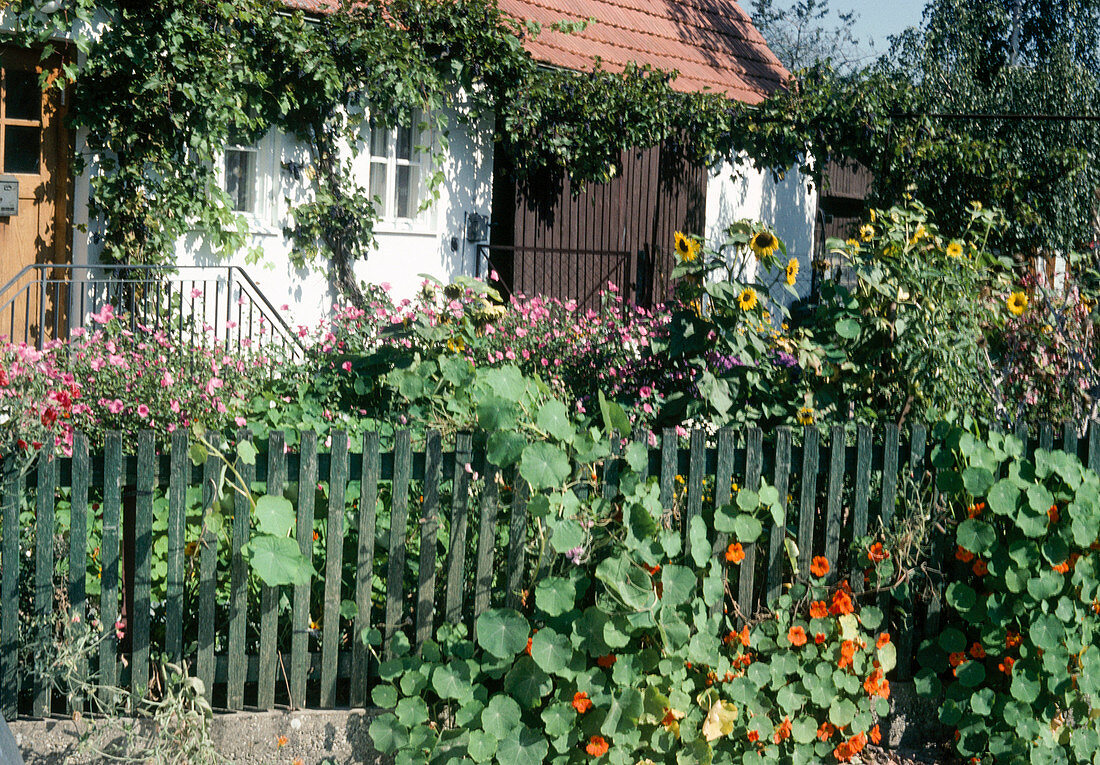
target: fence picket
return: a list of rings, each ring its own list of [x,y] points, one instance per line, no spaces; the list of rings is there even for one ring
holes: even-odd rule
[[[277,674],[276,655],[280,589],[261,583],[260,641],[259,646],[257,692],[257,707],[262,710],[269,710],[274,706],[276,678]],[[287,479],[285,448],[285,434],[281,431],[271,431],[268,438],[266,495],[282,497]]]
[[[436,558],[439,524],[439,486],[442,468],[442,447],[440,431],[433,430],[428,432],[426,441],[424,489],[420,525],[420,557],[418,569],[418,597],[416,617],[416,645],[418,649],[433,636],[435,614]]]
[[[683,548],[685,559],[690,559],[692,552],[692,547],[690,535],[690,529],[693,519],[701,516],[703,487],[703,475],[705,468],[705,447],[704,434],[701,429],[697,428],[692,431],[690,436],[689,461],[687,487],[687,500],[682,519]]]
[[[392,656],[392,639],[397,630],[404,626],[404,586],[406,543],[408,512],[408,491],[411,474],[412,457],[411,453],[410,430],[397,431],[395,438],[391,518],[389,537],[388,564],[383,648],[386,656]]]
[[[872,430],[867,424],[860,424],[857,429],[856,472],[854,483],[853,514],[853,538],[859,538],[868,534],[868,523],[869,489],[872,461]],[[856,559],[851,566],[850,580],[857,588],[862,583],[860,562]]]
[[[780,521],[772,526],[769,536],[766,602],[769,606],[780,596],[782,589],[782,564],[786,534],[786,518],[791,448],[791,430],[785,426],[777,429],[775,450],[774,477],[773,483],[778,492],[780,506],[779,515]]]
[[[361,462],[361,477],[358,513],[358,548],[356,578],[356,615],[352,638],[352,671],[350,689],[350,702],[353,707],[365,707],[369,682],[370,658],[363,636],[372,628],[371,597],[373,578],[376,527],[376,509],[381,468],[379,449],[379,436],[377,432],[369,432],[364,435]]]
[[[733,480],[735,435],[733,430],[728,427],[723,427],[718,432],[716,469],[714,491],[714,507],[718,508],[730,503],[733,494],[732,489]],[[712,548],[712,555],[718,555],[723,569],[723,582],[728,584],[729,572],[729,567],[722,552],[729,544],[728,535],[724,533],[717,533]],[[721,614],[721,608],[725,605],[724,598],[722,603],[716,603],[712,612]]]
[[[896,510],[898,458],[900,435],[900,428],[895,423],[888,423],[884,430],[883,450],[882,491],[880,510],[880,522],[883,529],[887,531],[891,528]]]
[[[54,609],[54,536],[56,528],[55,507],[56,473],[57,462],[54,456],[52,439],[47,439],[38,456],[35,533],[34,616],[44,628]],[[46,678],[36,675],[34,681],[33,712],[36,717],[42,717],[50,712],[50,686]]]
[[[76,432],[73,437],[72,452],[72,478],[71,482],[68,590],[70,613],[84,618],[86,610],[87,535],[88,496],[90,473],[89,455],[87,437],[81,432]]]
[[[496,521],[498,510],[499,470],[485,459],[482,467],[485,482],[481,498],[476,567],[473,622],[476,627],[476,618],[489,608],[494,570],[495,537]]]
[[[156,453],[153,431],[143,430],[138,434],[137,455],[137,477],[135,511],[133,582],[134,592],[134,613],[129,615],[131,636],[131,690],[136,701],[144,698],[149,684],[151,588],[152,582],[151,564],[152,550],[153,495],[156,476]]]
[[[1076,426],[1074,423],[1067,421],[1063,423],[1062,431],[1062,442],[1061,451],[1074,456],[1078,456],[1078,436]]]
[[[661,444],[661,453],[659,486],[660,492],[659,496],[662,507],[667,510],[673,507],[675,477],[678,471],[678,455],[679,443],[675,428],[666,428],[662,431]]]
[[[743,546],[745,557],[740,566],[738,600],[741,618],[750,619],[755,611],[755,598],[756,543],[750,543]],[[746,431],[746,455],[744,489],[750,491],[759,491],[763,466],[762,438],[763,434],[761,428],[753,427]]]
[[[913,645],[913,635],[915,627],[915,616],[912,603],[903,613],[900,633],[897,643],[898,653],[896,671],[898,680],[908,680],[911,676],[911,664]],[[923,424],[913,424],[910,430],[910,456],[908,468],[909,477],[915,487],[922,487],[926,446],[927,430]],[[913,489],[907,488],[904,494],[904,499],[908,505]]]
[[[840,425],[833,425],[830,431],[830,456],[827,492],[827,508],[825,522],[825,557],[829,560],[831,567],[829,576],[833,581],[840,575],[841,510],[844,487],[846,444],[844,428]]]
[[[338,430],[332,434],[326,536],[326,563],[322,625],[322,645],[320,691],[320,708],[331,708],[335,706],[337,665],[340,631],[340,612],[343,557],[345,497],[348,474],[348,457],[349,445],[346,433]]]
[[[816,507],[817,474],[819,462],[820,431],[814,426],[804,426],[803,431],[803,448],[800,481],[800,504],[798,534],[798,565],[802,576],[808,576],[813,554],[814,526]]]
[[[99,672],[103,685],[109,688],[117,685],[118,677],[116,625],[118,618],[118,573],[120,530],[122,469],[122,435],[117,432],[106,433],[103,484],[103,528],[101,538],[101,591],[100,596],[102,627],[107,636],[100,645],[99,660]],[[108,707],[116,701],[110,696],[107,700]]]
[[[1088,467],[1095,472],[1100,472],[1100,421],[1093,420],[1089,422],[1088,437]]]
[[[1048,421],[1042,421],[1040,425],[1039,444],[1039,448],[1049,452],[1053,449],[1054,430],[1052,424]]]
[[[168,543],[167,547],[165,643],[165,652],[169,661],[178,664],[182,661],[183,643],[185,526],[186,520],[186,493],[190,477],[187,430],[179,429],[172,434],[170,453],[169,502],[167,535]]]
[[[19,583],[20,579],[19,516],[23,478],[12,461],[5,461],[3,486],[2,549],[0,553],[0,636],[0,713],[5,719],[12,720],[17,716],[20,683],[19,662]]]
[[[519,608],[523,599],[522,587],[525,562],[525,551],[527,532],[527,504],[530,492],[527,483],[521,478],[517,465],[513,479],[513,493],[511,513],[509,525],[509,537],[507,561],[507,583],[505,593],[505,605],[510,608]]]
[[[452,486],[452,500],[450,526],[450,544],[447,563],[447,580],[445,610],[445,621],[450,624],[459,624],[462,618],[463,590],[466,576],[465,567],[468,524],[469,484],[471,472],[466,469],[472,465],[472,435],[468,433],[459,433],[456,438],[455,456]]]
[[[290,681],[290,707],[304,707],[306,703],[307,681],[310,666],[309,643],[311,633],[310,584],[294,585],[292,608],[291,664]],[[299,485],[296,532],[300,553],[312,563],[313,551],[314,507],[318,468],[316,432],[306,431],[301,434],[299,470]]]
[[[202,526],[200,540],[198,626],[198,649],[196,665],[197,675],[203,684],[205,697],[209,702],[212,697],[215,671],[216,601],[217,579],[217,554],[218,540],[209,520],[219,499],[221,468],[221,460],[215,454],[209,454],[205,462],[202,489]],[[212,445],[216,447],[220,445],[212,440]]]
[[[231,537],[228,656],[227,709],[240,710],[244,705],[244,687],[247,670],[245,649],[248,603],[248,569],[243,550],[250,537],[251,503],[249,498],[240,492],[234,492],[234,501]],[[234,467],[249,491],[255,475],[255,465],[246,463],[238,457]],[[248,443],[248,431],[243,429],[237,433],[237,444]]]

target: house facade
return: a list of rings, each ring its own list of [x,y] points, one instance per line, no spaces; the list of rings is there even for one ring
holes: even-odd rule
[[[506,162],[495,155],[491,120],[468,126],[453,113],[441,166],[433,166],[418,148],[439,139],[411,128],[371,129],[355,162],[356,181],[381,201],[374,253],[355,265],[356,276],[369,283],[388,284],[397,299],[414,295],[425,273],[446,282],[460,275],[488,276],[495,269],[505,289],[584,299],[612,280],[640,302],[659,300],[666,290],[674,231],[683,230],[720,242],[724,228],[738,218],[756,218],[775,226],[793,255],[804,261],[798,290],[808,292],[815,194],[795,172],[779,183],[767,173],[742,164],[707,168],[688,163],[667,145],[624,152],[616,179],[574,194],[566,179],[549,179],[540,187],[519,188]],[[681,72],[674,85],[683,90],[710,90],[753,104],[781,85],[787,75],[740,7],[729,0],[687,0],[675,3],[640,0],[501,0],[501,9],[516,17],[542,22],[598,19],[576,36],[547,31],[526,42],[533,56],[544,64],[583,71],[598,58],[611,70],[632,61]],[[29,264],[96,265],[100,253],[88,207],[90,179],[98,170],[93,156],[84,175],[73,177],[68,161],[73,151],[86,154],[83,135],[66,130],[64,93],[42,94],[36,85],[40,66],[58,70],[60,59],[40,63],[38,52],[0,47],[0,246],[6,254],[0,268],[0,286]],[[290,324],[312,325],[329,313],[338,296],[323,269],[295,266],[284,230],[292,206],[309,191],[297,170],[305,163],[306,149],[292,137],[273,131],[253,145],[226,147],[216,170],[236,212],[248,223],[248,245],[228,262],[245,268],[273,306],[285,306]],[[177,263],[182,267],[228,265],[197,231],[177,243]],[[335,0],[285,0],[287,7],[321,15],[335,7]],[[41,296],[26,312],[50,312],[56,324],[69,320],[57,302]],[[443,180],[431,205],[427,178],[442,169]]]

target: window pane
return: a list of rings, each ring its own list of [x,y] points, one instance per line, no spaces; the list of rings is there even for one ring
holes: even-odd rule
[[[254,212],[256,175],[255,174],[255,152],[242,150],[227,150],[225,154],[225,189],[229,196],[232,209],[239,212]]]
[[[419,204],[419,168],[414,165],[399,165],[397,168],[396,217],[403,218],[413,218],[417,215]]]
[[[381,209],[378,210],[378,214],[383,217],[387,216],[386,203],[387,198],[386,185],[387,163],[383,162],[372,162],[370,166],[369,193],[372,198],[377,197],[381,202]]]
[[[39,86],[38,76],[34,71],[8,70],[5,73],[5,116],[9,119],[18,119],[41,120],[42,92]]]
[[[388,158],[388,143],[390,132],[388,128],[372,125],[371,132],[371,153],[372,157]]]
[[[411,160],[414,146],[414,131],[412,128],[398,127],[396,133],[396,157],[400,160]]]
[[[40,164],[40,151],[41,129],[37,127],[6,125],[5,129],[4,150],[4,172],[17,173],[38,174]]]

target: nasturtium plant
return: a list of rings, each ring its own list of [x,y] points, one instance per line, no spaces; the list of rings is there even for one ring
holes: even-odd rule
[[[691,551],[686,555],[681,530],[661,504],[656,483],[641,481],[627,464],[620,475],[620,496],[612,503],[558,476],[539,511],[559,554],[539,577],[519,609],[497,607],[483,611],[472,624],[447,624],[413,653],[402,640],[381,667],[373,701],[384,710],[369,726],[376,747],[398,763],[495,762],[503,765],[555,763],[807,763],[848,761],[879,736],[877,720],[888,712],[889,682],[884,678],[897,661],[879,609],[859,608],[848,584],[828,585],[829,561],[816,557],[808,578],[796,578],[768,612],[746,621],[726,613],[728,578],[744,558],[743,545],[756,541],[763,530],[757,515],[768,513],[778,494],[767,486],[720,510],[721,524],[733,533],[721,541],[698,517],[690,530]],[[550,403],[527,410],[546,428]],[[556,422],[560,437],[581,438]]]
[[[957,750],[977,762],[1092,763],[1100,744],[1100,657],[1094,649],[1100,623],[1100,478],[1071,454],[1038,450],[1030,458],[1017,438],[996,433],[981,438],[959,428],[947,432],[945,442],[955,454],[955,465],[942,470],[938,482],[958,508],[945,599],[958,618],[933,641],[926,641],[919,654],[923,667],[916,679],[919,692],[944,698],[939,720],[956,731]]]

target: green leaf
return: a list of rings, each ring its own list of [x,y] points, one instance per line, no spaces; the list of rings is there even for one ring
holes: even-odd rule
[[[989,469],[979,466],[970,466],[963,470],[962,475],[963,484],[967,492],[976,497],[984,496],[994,484],[995,478],[993,474]]]
[[[523,451],[519,471],[522,477],[530,484],[533,491],[559,487],[569,476],[571,471],[568,457],[562,449],[546,442],[538,442],[527,446]]]
[[[536,420],[538,427],[546,432],[554,438],[565,443],[572,443],[576,433],[574,425],[570,420],[567,408],[562,402],[556,399],[552,399],[540,408]]]
[[[526,726],[520,726],[500,741],[496,755],[497,762],[503,765],[543,765],[549,750],[549,744],[544,737]]]
[[[293,505],[289,500],[281,496],[264,495],[257,500],[255,510],[257,528],[263,533],[279,537],[287,537],[295,525],[296,517]]]
[[[491,609],[481,613],[476,622],[476,642],[491,655],[501,659],[509,659],[525,650],[530,632],[530,625],[523,615],[511,609]]]
[[[303,585],[308,584],[315,573],[310,561],[301,554],[297,541],[290,538],[261,534],[253,537],[244,547],[242,551],[256,575],[266,584],[273,587],[298,584]]]
[[[251,441],[244,440],[237,444],[237,455],[240,462],[245,465],[254,465],[257,454],[257,450]]]
[[[472,760],[479,763],[489,762],[496,753],[498,746],[498,739],[482,730],[475,729],[470,731],[467,748]]]
[[[389,684],[381,684],[374,687],[372,691],[372,700],[376,707],[384,709],[391,709],[397,704],[397,689],[393,686]]]
[[[857,338],[860,333],[860,326],[858,322],[850,318],[843,318],[836,322],[835,327],[837,334],[841,337],[850,340]]]
[[[481,720],[483,729],[498,740],[503,740],[520,724],[521,712],[519,704],[507,694],[497,693],[492,695],[481,716]]]
[[[432,685],[439,697],[445,699],[464,699],[470,695],[472,691],[470,671],[468,665],[460,661],[453,661],[446,664],[438,665],[432,673]]]
[[[490,462],[497,467],[507,467],[513,464],[520,458],[527,441],[521,434],[510,430],[497,430],[491,434],[488,440],[486,454]]]
[[[982,521],[975,519],[967,519],[960,524],[957,531],[957,543],[965,549],[977,554],[984,555],[992,548],[996,541],[996,533],[992,526]]]
[[[694,571],[687,567],[674,564],[669,564],[662,567],[660,572],[663,592],[662,599],[662,604],[675,606],[686,603],[693,597],[697,581],[697,577]]]
[[[1037,648],[1044,651],[1053,651],[1059,649],[1066,637],[1064,625],[1057,617],[1051,614],[1039,614],[1033,618],[1028,632],[1029,636]]]
[[[561,519],[550,516],[547,520],[547,524],[551,532],[550,543],[556,552],[563,554],[584,544],[587,537],[586,532],[576,520],[570,519]]]
[[[390,754],[406,745],[409,740],[408,729],[398,721],[396,716],[392,713],[386,713],[375,718],[370,724],[369,731],[375,746],[379,751],[385,754]]]
[[[1019,495],[1019,489],[1008,479],[1000,479],[989,491],[986,501],[988,506],[993,513],[1004,516],[1015,517]]]
[[[540,669],[551,674],[557,674],[565,669],[573,655],[572,645],[567,637],[548,627],[544,627],[533,636],[532,641],[531,656]]]
[[[514,698],[524,707],[531,709],[537,707],[553,689],[553,683],[549,676],[538,667],[531,657],[524,655],[519,658],[508,672],[504,680],[504,690]]]
[[[743,543],[750,543],[754,542],[759,538],[763,531],[763,527],[760,521],[752,515],[746,514],[741,514],[734,519],[732,532],[736,536],[737,540]]]
[[[602,390],[598,392],[598,401],[605,432],[609,437],[612,432],[617,431],[620,435],[629,433],[631,429],[630,421],[625,411],[618,403],[607,399]]]
[[[542,580],[536,585],[535,600],[536,606],[550,616],[558,616],[570,610],[574,607],[576,595],[576,587],[573,581],[564,577],[550,576]]]

